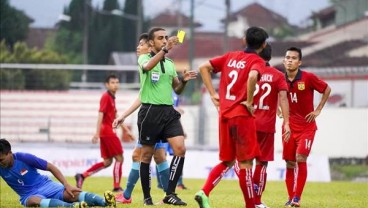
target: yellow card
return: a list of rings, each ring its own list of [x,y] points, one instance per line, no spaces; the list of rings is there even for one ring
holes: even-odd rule
[[[177,36],[178,38],[179,43],[183,43],[185,35],[186,34],[185,31],[181,30],[178,30]]]

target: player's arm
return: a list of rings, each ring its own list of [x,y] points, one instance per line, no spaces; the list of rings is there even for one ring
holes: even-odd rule
[[[142,65],[142,69],[145,71],[149,71],[153,69],[160,61],[161,60],[165,57],[165,55],[169,50],[173,48],[173,46],[177,44],[178,42],[178,38],[177,36],[173,36],[169,38],[167,42],[167,45],[162,48],[159,52],[148,61]]]
[[[321,112],[325,104],[326,103],[331,92],[331,88],[327,85],[327,86],[323,93],[322,92],[322,97],[320,102],[315,110],[307,115],[305,118],[306,118],[307,122],[313,122],[315,119]]]
[[[283,125],[284,131],[283,138],[285,142],[289,142],[288,141],[290,137],[289,117],[289,106],[287,96],[287,91],[285,90],[283,90],[278,93],[278,95],[279,105],[281,109],[281,113],[284,120]]]
[[[104,112],[103,114],[103,112],[99,112],[98,115],[98,117],[96,127],[96,132],[92,139],[92,143],[97,143],[97,142],[100,137],[100,133],[102,122]]]
[[[149,71],[153,69],[165,55],[165,52],[162,50],[160,50],[156,55],[151,58],[146,62],[142,65],[142,69],[145,71]]]
[[[197,76],[197,72],[193,71],[185,71],[184,70],[183,77],[179,79],[179,77],[174,77],[173,80],[172,86],[176,94],[181,94],[184,89],[185,86],[188,81],[196,78]]]
[[[135,137],[131,130],[124,124],[121,124],[122,130],[123,130],[123,134],[127,135],[127,138],[131,139],[130,140],[130,141],[134,141],[135,139]]]
[[[57,180],[64,185],[65,189],[66,192],[74,198],[75,197],[73,193],[74,192],[81,192],[82,190],[78,188],[71,186],[67,181],[64,176],[58,168],[52,164],[48,162],[47,165],[47,170],[50,171]]]
[[[219,107],[219,97],[213,86],[212,81],[211,73],[213,69],[213,67],[209,61],[208,61],[199,66],[199,71],[200,73],[204,84],[206,87],[210,95],[212,101],[217,108]]]
[[[256,85],[258,78],[259,72],[256,70],[251,70],[249,73],[247,83],[247,99],[245,102],[241,102],[247,107],[247,109],[252,116],[254,112],[253,103],[254,93],[256,86]]]
[[[58,168],[51,163],[47,162],[47,161],[36,156],[28,153],[17,153],[17,156],[20,161],[22,161],[27,164],[31,167],[45,171],[47,171],[51,172],[54,177],[61,183],[64,185],[65,189],[69,195],[70,194],[74,199],[74,195],[73,192],[79,192],[82,190],[81,189],[74,187],[73,187],[69,184],[68,183],[64,176]]]
[[[280,107],[280,105],[278,102],[277,112],[276,113],[279,118],[283,118],[282,113],[282,111]]]
[[[125,119],[135,111],[141,106],[141,102],[138,96],[136,99],[126,111],[124,111],[122,115],[121,115],[113,121],[113,128],[116,128],[119,124],[123,123]]]

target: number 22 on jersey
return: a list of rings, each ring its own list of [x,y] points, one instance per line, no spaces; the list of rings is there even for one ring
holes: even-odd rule
[[[260,95],[258,106],[256,105],[254,105],[254,109],[269,110],[269,105],[268,105],[265,103],[264,102],[265,98],[271,93],[272,88],[270,84],[268,83],[264,83],[260,86],[257,82],[255,91],[254,94],[255,97],[260,91],[261,88],[263,93],[264,94]]]

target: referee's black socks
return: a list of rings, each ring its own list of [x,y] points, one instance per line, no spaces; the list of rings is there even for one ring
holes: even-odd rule
[[[144,196],[144,199],[150,198],[151,197],[150,193],[151,187],[150,188],[151,182],[150,169],[150,165],[149,163],[145,163],[141,162],[140,165],[140,171],[141,183]]]
[[[168,195],[174,192],[175,192],[176,186],[180,176],[182,175],[182,172],[184,164],[184,157],[174,156],[172,159],[170,167],[170,171],[168,188],[166,192],[166,195]]]

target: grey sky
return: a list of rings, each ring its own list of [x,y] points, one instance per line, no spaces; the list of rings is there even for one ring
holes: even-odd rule
[[[231,12],[237,11],[242,8],[251,3],[257,2],[270,9],[282,15],[288,19],[289,23],[302,26],[307,18],[313,11],[317,11],[326,7],[329,5],[329,0],[231,0]],[[18,9],[22,10],[29,16],[36,21],[31,26],[38,27],[52,27],[58,20],[59,15],[62,13],[64,7],[70,3],[70,0],[10,0],[10,4]],[[225,15],[225,0],[195,0],[195,21],[199,22],[203,24],[201,30],[212,31],[216,31],[221,29],[221,25],[220,21]],[[180,0],[143,0],[145,12],[144,10],[145,16],[153,17],[166,10],[174,10],[178,8],[178,3]],[[190,0],[181,0],[181,10],[184,14],[189,15],[190,13]],[[103,0],[93,0],[94,4],[102,5]],[[119,0],[122,7],[124,4],[124,0]]]

